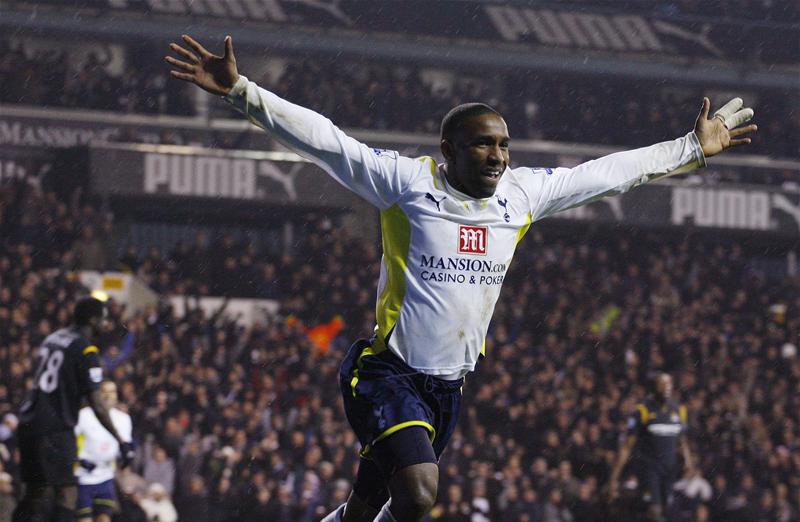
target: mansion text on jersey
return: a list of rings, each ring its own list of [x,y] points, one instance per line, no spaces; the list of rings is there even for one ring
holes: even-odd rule
[[[473,276],[467,276],[462,273],[449,273],[423,270],[420,274],[421,279],[428,281],[479,284],[502,284],[507,265],[503,263],[497,263],[487,260],[448,257],[428,256],[422,254],[420,263],[420,267],[438,270],[486,274],[499,274],[497,275],[482,275],[477,279]]]
[[[422,254],[421,259],[420,266],[424,268],[432,268],[446,270],[452,270],[472,272],[493,273],[505,273],[507,266],[503,263],[497,263],[487,260],[448,257],[428,256]]]

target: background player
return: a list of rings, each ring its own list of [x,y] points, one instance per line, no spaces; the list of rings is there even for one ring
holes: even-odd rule
[[[483,104],[465,104],[454,109],[443,119],[441,149],[446,161],[438,167],[432,158],[408,159],[395,152],[371,149],[344,134],[325,117],[276,97],[238,74],[230,37],[226,38],[224,56],[215,56],[190,37],[182,37],[189,49],[172,43],[171,49],[187,61],[165,58],[175,68],[173,77],[192,82],[211,93],[221,95],[251,120],[303,155],[312,159],[338,181],[380,209],[384,251],[379,286],[376,335],[370,342],[356,342],[343,362],[340,379],[347,417],[363,446],[361,463],[351,499],[325,520],[420,521],[434,504],[438,487],[438,459],[454,429],[460,406],[462,376],[473,370],[484,349],[483,344],[504,275],[518,242],[534,220],[611,195],[621,193],[643,182],[703,166],[706,157],[751,140],[742,136],[756,127],[735,128],[752,117],[752,109],[741,110],[741,99],[733,100],[709,120],[710,101],[705,98],[693,132],[680,139],[595,160],[571,169],[509,169],[509,135],[504,119],[493,109]]]
[[[14,513],[14,522],[73,521],[78,491],[73,467],[77,460],[76,442],[74,430],[83,399],[87,398],[98,420],[120,444],[122,453],[126,461],[132,457],[132,447],[120,437],[101,398],[99,387],[104,378],[99,359],[99,349],[91,342],[99,334],[106,312],[104,304],[96,298],[84,297],[77,301],[74,308],[72,324],[49,335],[37,350],[38,364],[28,396],[20,409],[18,436],[21,461],[21,476],[25,486],[24,496]]]
[[[621,447],[610,477],[609,494],[613,500],[618,496],[620,474],[634,450],[640,487],[644,492],[643,500],[648,506],[648,517],[654,521],[665,520],[666,509],[671,497],[672,488],[677,476],[678,458],[678,450],[682,453],[685,468],[690,471],[694,468],[687,437],[688,422],[686,407],[677,403],[673,398],[673,380],[669,374],[660,373],[653,380],[653,388],[650,396],[637,406],[637,411],[629,418],[628,435]]]
[[[79,490],[76,514],[80,522],[109,522],[111,517],[118,507],[114,479],[117,458],[122,457],[117,439],[103,427],[91,407],[84,407],[80,411],[75,431],[77,439],[79,465],[74,472],[78,479]],[[118,402],[117,385],[111,381],[104,381],[99,388],[101,402],[108,411],[118,434],[129,444],[132,439],[132,423],[129,415],[116,407]]]

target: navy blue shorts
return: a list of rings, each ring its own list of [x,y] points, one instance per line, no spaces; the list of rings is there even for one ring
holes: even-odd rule
[[[340,367],[340,384],[346,415],[362,446],[361,457],[369,458],[371,448],[377,443],[401,429],[413,426],[421,426],[427,430],[437,459],[441,456],[456,427],[461,401],[461,390],[463,379],[449,381],[421,373],[408,366],[388,349],[376,354],[369,341],[359,340],[351,346]],[[384,468],[391,463],[381,463]]]
[[[117,497],[113,479],[94,485],[79,485],[79,493],[76,512],[77,518],[86,518],[95,516],[99,514],[106,514],[111,515],[115,513],[117,509]]]

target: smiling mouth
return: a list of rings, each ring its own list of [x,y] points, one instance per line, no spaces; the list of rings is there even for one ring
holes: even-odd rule
[[[503,172],[503,170],[498,168],[499,169],[483,169],[481,172],[482,176],[486,177],[490,179],[499,179]]]

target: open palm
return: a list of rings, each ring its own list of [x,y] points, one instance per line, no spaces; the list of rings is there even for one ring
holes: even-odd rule
[[[182,61],[167,55],[164,60],[178,69],[170,71],[171,75],[176,78],[193,83],[215,95],[227,95],[239,77],[234,56],[231,36],[226,36],[224,43],[224,54],[220,56],[212,54],[196,41],[188,35],[182,35],[183,41],[189,46],[191,50],[174,43],[169,44],[171,49],[187,61]]]
[[[753,116],[753,110],[748,108],[742,109],[743,101],[739,98],[734,98],[717,111],[712,118],[708,118],[711,103],[708,98],[703,98],[703,107],[696,121],[694,131],[702,147],[704,155],[708,157],[715,155],[729,148],[751,143],[751,137],[741,137],[745,134],[757,131],[757,125],[750,125],[739,128],[738,126],[750,120]]]

